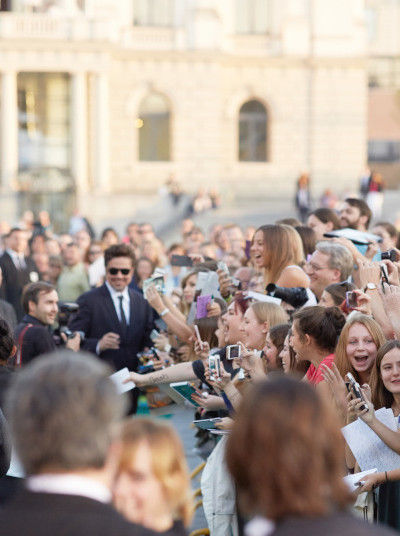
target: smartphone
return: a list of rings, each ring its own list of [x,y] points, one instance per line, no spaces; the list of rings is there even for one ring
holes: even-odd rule
[[[183,255],[172,255],[171,258],[171,266],[186,267],[192,267],[193,265],[193,261],[189,256]]]
[[[209,355],[209,362],[210,378],[213,382],[214,381],[218,380],[220,377],[220,356],[218,355]]]
[[[347,291],[346,294],[346,305],[348,309],[354,309],[356,306],[357,308],[357,293],[353,291]]]
[[[251,240],[246,240],[245,249],[245,255],[247,259],[251,259],[250,258],[251,252],[250,254],[251,246]]]
[[[203,342],[200,335],[199,330],[197,325],[195,324],[194,326],[196,337],[199,343],[201,348],[203,348]]]
[[[226,349],[226,359],[228,360],[232,360],[236,358],[240,358],[241,354],[241,349],[240,345],[228,345]]]
[[[354,398],[358,398],[364,401],[365,401],[365,398],[362,392],[359,384],[355,379],[353,375],[350,372],[345,375],[346,381],[347,379],[346,385],[349,391],[353,394]],[[360,410],[364,410],[369,408],[365,405],[360,406]]]
[[[157,339],[160,334],[159,333],[156,329],[153,329],[150,334],[150,338],[153,342]]]
[[[193,423],[199,428],[207,430],[214,429],[215,429],[215,422],[220,422],[222,418],[210,418],[212,419],[208,419],[194,420]]]
[[[381,276],[381,280],[382,284],[385,283],[389,284],[389,279],[388,281],[389,274],[388,276],[388,271],[387,267],[385,263],[381,263],[380,266]]]

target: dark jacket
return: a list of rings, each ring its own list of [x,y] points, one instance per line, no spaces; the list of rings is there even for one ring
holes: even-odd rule
[[[130,322],[125,334],[119,320],[110,294],[105,284],[100,287],[83,294],[78,299],[79,310],[75,317],[71,319],[69,326],[72,331],[83,331],[86,337],[80,349],[95,353],[97,344],[103,335],[109,332],[114,332],[120,334],[120,348],[116,350],[107,350],[101,353],[99,357],[107,362],[117,370],[126,367],[130,370],[136,370],[138,363],[137,354],[146,346],[152,347],[150,333],[153,328],[153,318],[152,309],[142,295],[129,289],[130,303]]]
[[[36,357],[56,350],[56,346],[49,326],[47,326],[31,315],[27,314],[18,325],[15,332],[15,339],[18,350],[21,354],[21,362],[24,366]],[[23,330],[30,324],[33,326],[27,328],[25,332],[22,334]],[[22,338],[22,345],[21,342],[21,336]]]
[[[0,514],[0,534],[11,536],[157,536],[155,533],[137,525],[131,524],[126,521],[109,505],[81,496],[33,492],[23,489],[18,492],[4,507]]]
[[[11,459],[11,439],[6,420],[2,411],[0,409],[0,477],[4,476],[7,472],[9,468]]]
[[[39,276],[37,268],[33,260],[28,257],[24,258],[26,266],[24,269],[17,269],[10,255],[6,251],[0,258],[0,267],[2,271],[3,278],[2,289],[5,300],[11,304],[14,308],[17,316],[17,320],[20,321],[24,314],[22,308],[21,299],[23,288],[28,284],[37,280]]]

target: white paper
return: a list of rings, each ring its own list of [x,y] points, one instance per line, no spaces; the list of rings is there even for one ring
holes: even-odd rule
[[[343,478],[345,482],[349,487],[351,491],[355,491],[359,488],[355,484],[361,480],[367,475],[371,474],[376,473],[378,472],[376,468],[373,469],[348,475]]]
[[[129,371],[127,367],[126,367],[111,375],[110,378],[114,383],[116,386],[119,393],[121,394],[128,391],[133,389],[135,386],[134,382],[130,381],[129,383],[124,384],[123,381],[128,378],[129,378]]]
[[[387,471],[400,468],[400,456],[386,445],[370,427],[360,419],[342,428],[342,432],[349,447],[362,471],[369,470],[375,468],[380,472]],[[391,430],[397,431],[397,421],[394,416],[392,410],[387,408],[381,408],[375,412],[376,417]]]
[[[253,291],[249,291],[246,293],[246,297],[251,298],[257,301],[264,302],[277,303],[275,304],[280,305],[282,301],[280,298],[278,298],[263,294]]]

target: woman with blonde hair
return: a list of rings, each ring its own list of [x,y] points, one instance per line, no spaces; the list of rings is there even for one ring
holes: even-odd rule
[[[184,527],[188,527],[191,521],[193,510],[190,481],[183,448],[180,439],[171,427],[165,423],[147,418],[135,418],[124,423],[122,431],[122,450],[113,494],[115,507],[130,521],[144,526],[164,536],[184,536],[186,532]]]
[[[267,334],[271,328],[279,324],[285,324],[288,320],[288,316],[281,306],[271,302],[255,302],[247,309],[244,315],[241,328],[242,335],[242,341],[248,349],[255,350],[261,350],[264,348]]]
[[[272,283],[284,287],[309,287],[309,279],[301,267],[304,262],[304,256],[303,245],[299,234],[294,228],[288,225],[280,224],[276,225],[265,225],[258,228],[254,235],[251,248],[252,259],[256,268],[264,270],[264,281],[265,285]]]
[[[378,350],[385,343],[385,338],[381,328],[377,322],[369,316],[361,313],[356,313],[349,318],[343,328],[338,341],[335,353],[335,363],[343,379],[349,371],[361,385],[369,382],[371,372],[374,366]]]

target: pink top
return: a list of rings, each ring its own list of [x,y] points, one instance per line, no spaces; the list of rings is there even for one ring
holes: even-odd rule
[[[330,354],[323,359],[317,369],[312,363],[307,372],[306,377],[309,383],[313,385],[317,385],[319,383],[323,380],[321,365],[323,364],[331,368],[335,358],[335,354]]]

